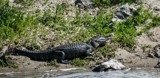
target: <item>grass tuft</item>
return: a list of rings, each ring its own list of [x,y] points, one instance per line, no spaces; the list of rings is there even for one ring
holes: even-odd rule
[[[77,59],[73,59],[70,64],[76,66],[83,66],[87,64],[87,60],[79,59],[81,58],[75,58]]]

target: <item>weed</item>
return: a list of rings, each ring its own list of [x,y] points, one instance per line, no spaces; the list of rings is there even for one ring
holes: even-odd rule
[[[160,24],[160,16],[156,15],[155,14],[152,18],[152,22],[150,22],[148,26],[145,28],[150,29],[152,27],[159,26]]]
[[[134,20],[133,21],[135,26],[144,26],[144,29],[140,30],[142,31],[138,33],[143,33],[150,29],[150,28],[155,27],[160,25],[159,20],[160,22],[160,16],[156,15],[152,15],[154,14],[152,12],[141,7],[140,6],[137,10],[137,11],[134,12],[134,17],[133,18]],[[147,20],[151,20],[151,22],[147,23],[146,22]]]
[[[103,47],[101,47],[96,49],[95,52],[101,52],[99,53],[103,55],[103,57],[108,58],[113,57],[115,55],[111,53],[113,52],[117,49],[112,45],[107,45]]]
[[[70,64],[76,66],[83,66],[87,64],[87,60],[83,60],[79,58],[75,58],[77,59],[73,59]]]
[[[148,51],[152,48],[151,45],[145,45],[142,47],[143,51],[143,52],[147,52]]]
[[[0,21],[1,19],[0,24],[0,34],[1,32],[0,37],[0,42],[5,41],[3,40],[10,39],[8,40],[12,41],[14,40],[16,35],[21,34],[19,35],[24,35],[27,31],[27,29],[31,28],[35,25],[36,25],[37,22],[34,20],[35,18],[31,16],[26,15],[23,13],[17,8],[12,7],[12,8],[7,5],[6,5],[0,8]]]
[[[147,19],[151,18],[152,14],[149,10],[144,9],[141,7],[139,7],[135,12],[134,10],[133,17],[132,16],[135,27],[136,26],[141,26],[139,25],[144,24]]]
[[[127,22],[116,23],[114,27],[113,34],[114,32],[114,37],[113,41],[115,41],[119,43],[120,43],[121,46],[126,46],[131,47],[135,42],[134,37],[135,39],[136,34],[137,36],[136,30],[131,22],[127,21]]]
[[[1,57],[0,58],[0,66],[3,67],[8,67],[17,68],[17,64],[11,60],[10,56],[3,56]]]
[[[93,1],[96,5],[100,7],[111,6],[118,4],[132,3],[136,3],[138,1],[134,0],[93,0]]]
[[[9,0],[0,0],[0,8],[6,5],[7,5]]]
[[[56,59],[49,61],[47,65],[51,66],[55,66],[58,67],[59,65]]]
[[[21,4],[26,6],[30,6],[33,5],[36,0],[15,0],[16,3]]]

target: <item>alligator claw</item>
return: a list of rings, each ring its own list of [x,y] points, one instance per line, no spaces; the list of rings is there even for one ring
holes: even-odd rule
[[[61,63],[64,64],[69,64],[69,60],[61,60]]]

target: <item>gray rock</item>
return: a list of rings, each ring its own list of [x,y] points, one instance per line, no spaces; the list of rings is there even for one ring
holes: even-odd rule
[[[157,58],[160,58],[160,44],[159,44],[155,46],[154,49],[154,53]]]
[[[154,56],[158,58],[158,62],[156,66],[153,67],[156,68],[160,68],[160,44],[157,45],[153,48]]]
[[[114,14],[113,15],[112,22],[116,21],[121,22],[121,21],[126,19],[127,17],[132,16],[133,11],[137,10],[133,7],[135,6],[130,5],[132,6],[129,6],[128,3],[124,5],[123,5],[117,9],[116,13]]]
[[[124,65],[117,60],[116,59],[112,59],[106,62],[104,62],[97,66],[95,66],[95,69],[94,67],[92,71],[96,72],[107,71],[111,69],[112,70],[121,70],[126,68]]]
[[[159,60],[156,66],[153,67],[156,68],[160,68],[160,62]]]

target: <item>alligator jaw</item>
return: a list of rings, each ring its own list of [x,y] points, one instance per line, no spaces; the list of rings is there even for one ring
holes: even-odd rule
[[[91,45],[95,48],[100,47],[105,45],[106,41],[107,41],[112,38],[112,35],[108,35],[110,36],[96,36],[94,37],[89,40],[88,39],[88,44]]]

